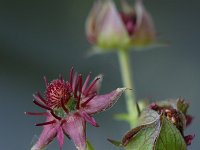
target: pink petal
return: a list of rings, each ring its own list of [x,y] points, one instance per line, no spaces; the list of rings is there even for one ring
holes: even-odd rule
[[[95,97],[86,104],[87,105],[83,107],[85,108],[82,108],[86,113],[91,115],[92,114],[100,112],[110,108],[111,107],[115,104],[122,94],[126,89],[127,88],[119,88],[107,94],[103,95],[99,95]]]
[[[57,125],[53,124],[48,124],[50,125],[45,125],[43,130],[38,140],[35,145],[30,149],[32,150],[40,150],[44,148],[56,137],[57,133]],[[49,118],[48,116],[47,121],[51,120],[50,116]]]
[[[95,2],[92,9],[87,18],[86,23],[86,34],[89,41],[90,42],[94,44],[96,41],[97,37],[96,22],[98,14],[102,7],[102,0],[99,0],[95,1]]]
[[[85,120],[77,113],[73,114],[72,114],[67,117],[66,121],[63,125],[63,129],[66,134],[69,135],[69,136],[73,141],[75,145],[78,150],[85,150],[86,148],[86,136],[85,127],[86,129]]]
[[[121,19],[114,3],[112,0],[107,0],[105,1],[96,21],[96,26],[98,37],[97,42],[98,42],[97,44],[106,48],[123,47],[128,45],[130,41],[128,33]]]
[[[64,134],[62,128],[63,127],[59,127],[57,130],[57,140],[59,144],[60,149],[62,149],[62,147],[64,143]]]
[[[150,15],[145,9],[143,5],[141,0],[136,0],[135,7],[136,16],[137,20],[136,28],[135,32],[133,36],[133,44],[140,46],[142,46],[150,43],[154,41],[156,36],[156,33],[153,21]]]
[[[101,74],[97,76],[94,78],[94,80],[98,78],[100,79],[98,80],[97,81],[88,94],[89,95],[93,94],[97,92],[98,92],[101,87],[101,84],[103,79],[103,75]]]
[[[96,122],[94,118],[86,113],[87,112],[82,111],[80,112],[79,112],[81,116],[85,119],[85,121],[89,122],[90,124],[96,127],[100,127],[99,126]]]

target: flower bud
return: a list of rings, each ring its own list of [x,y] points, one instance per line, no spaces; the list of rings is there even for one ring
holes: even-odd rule
[[[155,31],[153,23],[151,17],[145,9],[143,5],[141,0],[136,0],[135,5],[133,8],[124,0],[121,0],[122,11],[118,13],[115,3],[111,0],[97,0],[94,5],[87,19],[86,24],[86,34],[88,39],[90,43],[101,49],[105,50],[120,49],[127,49],[133,47],[142,47],[150,44],[155,41]]]

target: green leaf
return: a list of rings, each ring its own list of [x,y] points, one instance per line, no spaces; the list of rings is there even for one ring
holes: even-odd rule
[[[147,124],[153,123],[154,122],[159,118],[159,114],[155,111],[151,109],[147,108],[143,110],[139,118],[138,124],[139,123],[138,125]]]
[[[123,145],[125,150],[153,150],[154,145],[155,141],[159,134],[160,128],[160,118],[158,114],[154,111],[149,109],[147,109],[143,111],[141,115],[141,118],[140,123],[143,124],[133,129],[126,134],[123,139],[122,142]]]
[[[92,145],[89,141],[88,139],[87,142],[87,150],[94,150],[93,146]]]
[[[118,114],[114,115],[114,118],[117,120],[121,121],[125,121],[129,122],[130,118],[129,120],[129,115],[126,113],[120,113],[122,114]]]
[[[118,147],[122,147],[122,145],[121,141],[111,140],[113,139],[107,139],[109,142]]]
[[[186,145],[184,140],[179,130],[164,116],[161,116],[161,120],[162,124],[161,130],[158,138],[156,142],[155,149],[158,150],[186,150]]]
[[[150,109],[146,109],[144,110],[143,110],[139,119],[139,123],[137,127],[128,132],[124,137],[122,141],[122,144],[125,150],[186,150],[186,145],[184,140],[183,137],[180,132],[163,114],[159,115],[156,111]]]

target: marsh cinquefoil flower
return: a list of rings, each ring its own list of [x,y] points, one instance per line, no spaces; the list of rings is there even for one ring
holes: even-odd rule
[[[95,121],[92,115],[99,112],[104,111],[112,106],[119,98],[123,92],[124,92],[125,88],[119,88],[107,94],[103,95],[97,95],[97,92],[100,86],[101,82],[101,76],[96,77],[89,85],[90,73],[87,77],[84,83],[83,83],[81,74],[75,75],[72,67],[70,74],[70,81],[66,81],[61,77],[58,79],[54,80],[49,83],[45,77],[46,88],[45,97],[44,99],[39,92],[34,94],[34,98],[33,103],[42,108],[48,111],[40,113],[26,112],[26,114],[33,115],[40,115],[46,116],[46,122],[36,124],[36,126],[43,126],[44,128],[38,140],[31,150],[40,150],[44,148],[56,137],[57,137],[58,142],[61,150],[64,141],[64,135],[65,135],[74,142],[75,145],[78,150],[86,150],[86,122],[89,122],[92,126],[98,127],[98,125]]]
[[[97,0],[94,4],[93,8],[90,13],[87,19],[86,24],[86,34],[90,43],[101,49],[107,50],[110,49],[126,49],[132,47],[142,47],[150,44],[155,42],[156,33],[154,27],[152,19],[149,13],[145,9],[143,5],[142,0],[135,0],[135,4],[133,8],[128,4],[126,0],[121,0],[122,11],[119,13],[113,1],[114,0]]]

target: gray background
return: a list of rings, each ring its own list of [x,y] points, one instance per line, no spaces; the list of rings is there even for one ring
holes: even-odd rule
[[[28,150],[36,140],[42,129],[41,127],[35,127],[33,123],[45,120],[41,117],[24,116],[23,111],[42,111],[32,103],[32,94],[38,90],[43,91],[45,86],[42,78],[44,74],[51,80],[57,77],[61,73],[67,75],[72,65],[77,70],[85,75],[92,70],[93,77],[100,73],[104,73],[104,79],[101,94],[122,86],[118,64],[117,55],[113,53],[105,55],[98,55],[89,58],[85,57],[90,47],[85,37],[84,30],[85,19],[92,5],[93,0],[70,0],[60,1],[44,0],[40,1],[22,0],[0,0],[0,102],[1,100],[0,109],[1,118],[0,129],[0,149],[7,150]],[[151,13],[155,21],[156,26],[162,39],[169,40],[171,44],[167,47],[143,52],[132,52],[131,54],[137,98],[142,98],[151,96],[153,100],[157,100],[182,96],[189,100],[191,105],[190,112],[195,118],[193,123],[186,131],[186,133],[195,133],[196,137],[189,149],[199,149],[200,119],[199,121],[200,105],[200,71],[199,66],[200,62],[199,41],[200,28],[199,11],[199,0],[146,0],[145,4],[147,8]],[[112,110],[94,116],[101,127],[97,128],[88,125],[87,131],[88,137],[96,150],[114,150],[116,148],[107,142],[106,138],[120,139],[124,133],[128,130],[128,125],[123,122],[118,122],[112,119],[113,114],[125,111],[124,97],[122,97]],[[66,139],[63,149],[74,149],[73,144]],[[47,149],[59,149],[55,140]]]

